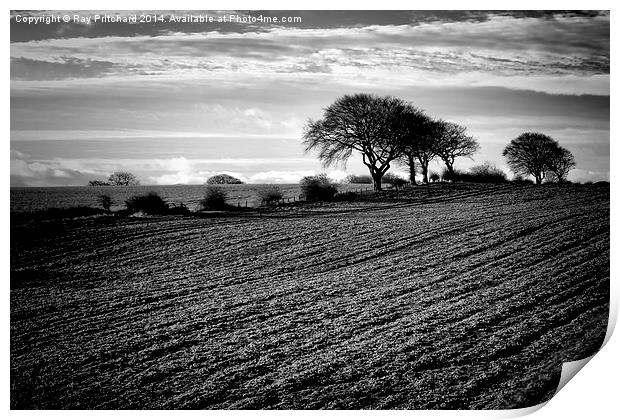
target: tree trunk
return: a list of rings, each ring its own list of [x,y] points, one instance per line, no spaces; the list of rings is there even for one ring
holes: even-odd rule
[[[446,176],[447,174],[447,178],[446,180],[454,181],[454,172],[453,165],[450,163],[446,161],[447,162],[443,162],[446,164],[447,171]]]
[[[542,176],[539,174],[538,173],[535,177],[535,181],[537,185],[540,185],[542,182]]]
[[[372,173],[374,191],[381,191],[382,189],[381,183],[383,174],[381,173]]]
[[[423,179],[423,183],[426,184],[428,183],[428,163],[421,163],[422,169]]]
[[[408,155],[409,176],[410,181],[411,185],[416,185],[416,181],[415,179],[416,173],[415,164],[415,160],[414,156],[410,155],[409,157]]]

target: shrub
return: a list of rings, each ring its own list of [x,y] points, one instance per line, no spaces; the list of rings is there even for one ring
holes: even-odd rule
[[[226,192],[220,187],[212,186],[208,186],[205,192],[205,196],[200,202],[202,209],[207,210],[222,210],[227,208],[226,200],[227,196]]]
[[[315,176],[306,176],[300,181],[301,191],[307,201],[324,201],[333,199],[335,194],[337,193],[337,186],[332,180],[328,178],[326,174],[322,174]]]
[[[349,175],[345,178],[345,182],[351,184],[372,184],[373,182],[372,177],[369,175],[355,175],[351,174],[353,175]]]
[[[434,172],[431,172],[429,176],[429,180],[432,182],[438,182],[441,178],[439,174]]]
[[[524,177],[520,175],[515,175],[511,181],[512,183],[520,185],[529,185],[534,184],[534,181],[530,179]]]
[[[106,194],[103,194],[98,197],[98,201],[101,206],[106,212],[110,212],[110,209],[112,204],[112,200],[110,196]]]
[[[259,188],[257,193],[259,198],[260,198],[262,203],[268,205],[272,205],[278,203],[282,199],[283,195],[280,189],[277,185],[269,184],[271,185],[266,185]]]
[[[137,195],[130,198],[125,202],[129,213],[132,214],[140,211],[150,215],[158,215],[167,214],[168,206],[164,199],[154,192],[150,192],[145,195]]]
[[[449,181],[454,181],[478,183],[501,183],[508,182],[505,173],[494,165],[492,163],[486,162],[486,163],[472,167],[468,172],[463,172],[455,170],[453,176],[450,176],[446,169],[443,175],[443,179]]]
[[[406,180],[396,175],[391,173],[388,173],[384,175],[382,179],[382,183],[387,183],[389,184],[396,189],[398,189],[403,186],[407,184]]]
[[[209,184],[243,184],[243,181],[240,180],[230,175],[226,174],[218,174],[207,179],[206,183]]]

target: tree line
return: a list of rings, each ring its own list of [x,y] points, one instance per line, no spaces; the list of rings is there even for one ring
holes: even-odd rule
[[[460,157],[471,157],[481,148],[477,140],[467,133],[467,129],[457,123],[432,118],[409,102],[395,97],[361,93],[341,96],[324,110],[323,118],[309,121],[303,132],[303,141],[306,151],[316,151],[324,166],[345,162],[357,151],[361,154],[363,163],[368,169],[376,191],[382,190],[382,179],[393,163],[408,166],[410,182],[415,185],[415,176],[419,165],[424,183],[428,183],[428,168],[431,161],[439,157],[446,166],[446,179],[454,179],[454,161]],[[538,185],[551,173],[558,182],[565,181],[568,173],[575,165],[574,158],[570,152],[548,136],[538,133],[525,133],[510,142],[503,153],[512,171],[517,175],[532,175]]]

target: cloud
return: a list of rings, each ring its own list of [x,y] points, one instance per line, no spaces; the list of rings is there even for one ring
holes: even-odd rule
[[[182,80],[216,78],[278,77],[288,75],[303,77],[317,75],[341,82],[375,83],[379,80],[400,80],[402,84],[444,83],[453,80],[462,85],[528,88],[523,80],[533,76],[541,78],[540,83],[531,83],[529,88],[543,91],[571,93],[600,93],[609,91],[609,15],[585,16],[568,14],[550,18],[489,15],[483,20],[431,21],[418,24],[374,25],[358,27],[302,28],[276,28],[252,32],[224,32],[172,33],[156,36],[109,36],[102,38],[49,39],[11,44],[11,55],[16,66],[29,62],[35,70],[21,72],[20,78],[32,80],[61,77],[63,70],[66,78],[120,77],[141,79],[150,76],[169,77]],[[49,77],[40,69],[47,67],[53,68]],[[79,62],[84,66],[82,70],[74,68]],[[557,80],[548,89],[548,80]]]
[[[65,168],[58,162],[47,162],[29,161],[17,155],[12,154],[10,162],[10,181],[12,187],[21,186],[55,186],[78,185],[85,185],[88,181],[87,175],[81,172]]]
[[[26,58],[20,57],[18,58],[11,58],[11,66],[10,71],[12,80],[57,80],[62,79],[85,78],[102,77],[112,73],[117,66],[115,63],[108,61],[102,61],[87,59],[83,59],[72,57],[61,57],[54,61],[33,60]]]

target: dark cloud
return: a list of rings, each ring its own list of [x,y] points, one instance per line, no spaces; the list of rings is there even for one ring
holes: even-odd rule
[[[58,62],[53,62],[37,60],[33,60],[21,57],[16,58],[12,57],[10,64],[10,76],[12,80],[56,80],[78,78],[87,78],[104,76],[112,73],[119,67],[117,64],[107,61],[80,59],[72,57],[60,57]]]

